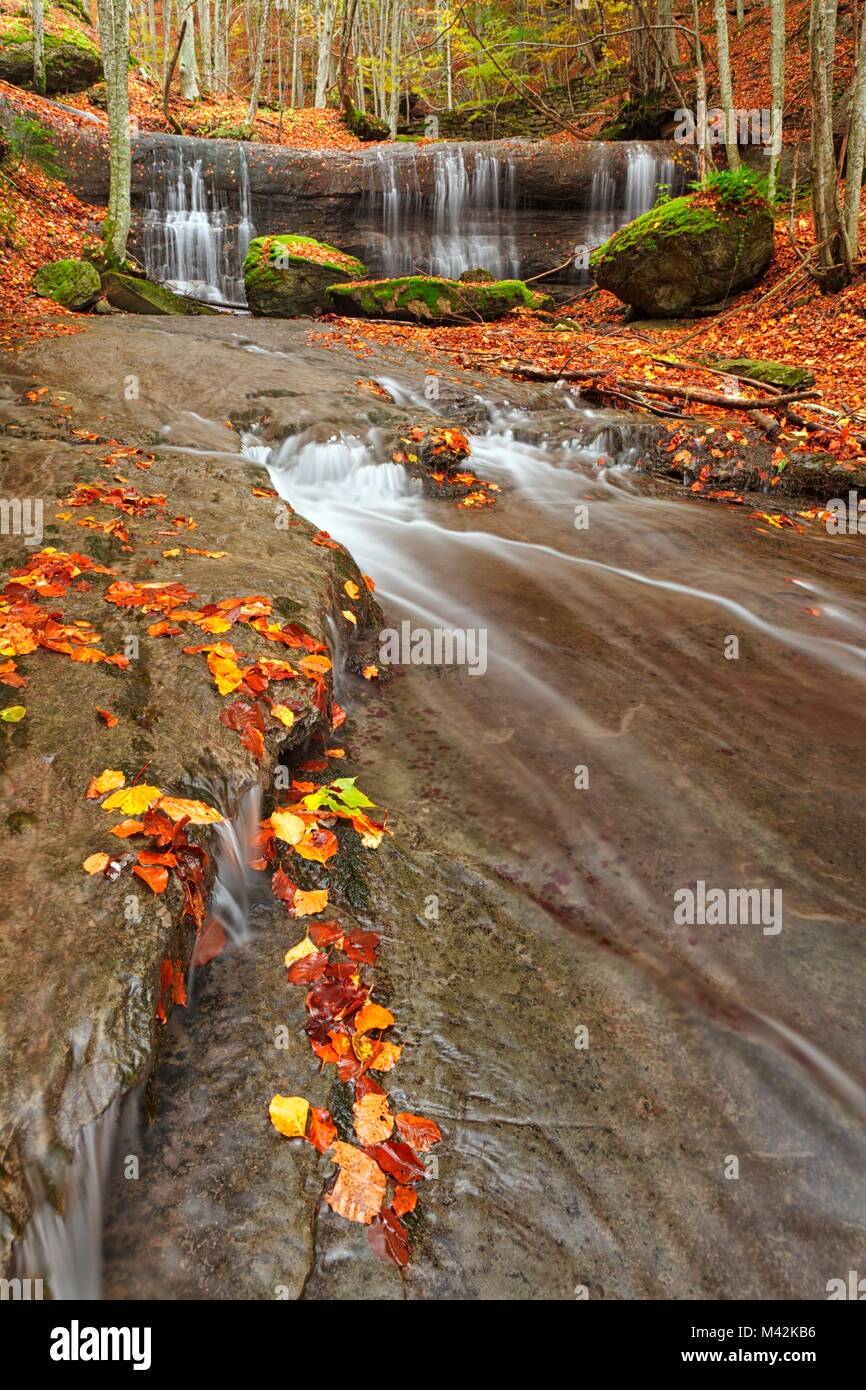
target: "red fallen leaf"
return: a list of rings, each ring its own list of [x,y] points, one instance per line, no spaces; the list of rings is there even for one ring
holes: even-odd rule
[[[371,965],[375,965],[375,953],[380,941],[380,935],[374,932],[366,932],[359,929],[346,934],[343,951],[351,960]]]
[[[143,865],[161,865],[167,867],[175,867],[177,864],[177,859],[174,853],[167,851],[160,852],[141,850],[138,856],[138,862]]]
[[[153,808],[145,812],[143,819],[144,833],[155,840],[159,847],[172,843],[175,831],[175,825],[168,816],[157,808]]]
[[[438,1125],[432,1120],[406,1112],[400,1112],[395,1117],[395,1124],[400,1137],[417,1152],[429,1152],[433,1145],[441,1140],[442,1136]]]
[[[248,724],[241,735],[240,741],[243,747],[247,748],[259,762],[264,762],[265,746],[262,731]]]
[[[356,1085],[356,1099],[360,1099],[369,1094],[385,1095],[384,1089],[367,1072],[358,1077]]]
[[[187,999],[182,961],[177,958],[173,963],[172,1002],[186,1007]]]
[[[332,702],[330,709],[331,723],[332,730],[336,731],[344,724],[347,717],[347,711],[336,702]]]
[[[104,720],[107,727],[111,728],[117,725],[119,721],[118,717],[106,709],[96,707],[96,713]]]
[[[339,1055],[334,1048],[332,1043],[328,1042],[320,1042],[310,1037],[310,1046],[317,1056],[321,1059],[323,1063],[330,1064],[339,1062]]]
[[[357,966],[352,962],[338,962],[329,960],[325,973],[328,979],[335,982],[347,982],[352,980],[358,975]]]
[[[321,771],[328,767],[328,762],[324,759],[313,759],[300,764],[299,770],[304,771]]]
[[[320,1153],[324,1153],[331,1145],[337,1137],[337,1130],[327,1109],[319,1107],[311,1107],[310,1132],[307,1139]]]
[[[399,1218],[414,1210],[417,1203],[417,1193],[412,1187],[397,1186],[392,1204],[392,1209]]]
[[[408,1233],[395,1212],[389,1207],[376,1214],[368,1228],[368,1240],[375,1253],[381,1258],[389,1259],[399,1267],[405,1267],[409,1262]]]
[[[344,930],[337,922],[316,922],[310,924],[309,935],[316,946],[324,948],[343,940]]]
[[[353,1052],[339,1058],[337,1065],[339,1080],[345,1085],[356,1082],[362,1072],[362,1065]]]
[[[197,937],[190,961],[192,966],[203,966],[216,957],[220,955],[226,944],[226,934],[221,922],[215,918],[210,918]]]
[[[312,537],[313,544],[330,548],[337,549],[341,547],[330,538],[328,531],[321,530]]]
[[[164,892],[168,883],[168,869],[161,866],[154,866],[150,867],[135,865],[132,872],[144,880],[156,895]]]
[[[356,987],[348,983],[336,983],[322,982],[309,991],[305,1002],[310,1021],[326,1020],[331,1024],[349,1017],[360,1009],[366,1000],[367,992],[365,987]]]
[[[289,983],[293,985],[308,985],[316,983],[324,978],[328,962],[328,956],[321,952],[312,952],[294,963],[289,969],[287,977]]]
[[[380,1167],[401,1185],[413,1184],[426,1177],[426,1168],[407,1144],[391,1139],[381,1144],[365,1147],[364,1151],[378,1163]]]
[[[297,886],[290,880],[280,866],[272,876],[271,886],[274,896],[292,906],[294,903]],[[315,944],[321,944],[314,938]]]
[[[0,682],[8,686],[16,688],[25,688],[28,684],[28,679],[17,672],[14,661],[10,660],[0,663]]]

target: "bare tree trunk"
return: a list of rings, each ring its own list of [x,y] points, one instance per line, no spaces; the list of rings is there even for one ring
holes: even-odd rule
[[[812,198],[815,233],[823,289],[833,292],[841,288],[850,280],[851,266],[839,207],[833,137],[832,98],[828,67],[828,40],[835,27],[835,14],[828,23],[827,0],[811,0],[810,27],[810,58],[812,105],[811,137],[812,149]]]
[[[257,45],[256,60],[253,83],[247,117],[247,125],[252,127],[256,119],[265,53],[266,44],[267,28],[270,16],[270,8],[271,0],[262,0],[262,4]]]
[[[698,143],[697,141],[699,181],[702,187],[706,184],[707,166],[714,167],[713,159],[706,117],[707,111],[707,89],[700,30],[699,0],[692,0],[694,31],[694,49],[697,103],[699,118],[697,122]]]
[[[847,157],[844,214],[848,248],[852,262],[856,261],[859,251],[859,234],[860,200],[863,179],[864,157],[866,150],[866,9],[861,22],[856,66],[852,88]]]
[[[779,159],[782,148],[782,126],[785,86],[785,73],[784,69],[786,37],[785,26],[785,0],[771,0],[771,45],[770,66],[771,88],[771,147],[768,186],[768,195],[771,202],[775,198]]]
[[[337,11],[337,0],[324,0],[317,14],[317,31],[318,45],[314,104],[316,108],[325,108],[326,102],[331,60],[331,46]]]
[[[183,16],[186,26],[179,56],[179,68],[181,83],[181,94],[184,99],[197,100],[200,94],[199,89],[195,42],[195,0],[188,0]]]
[[[199,36],[203,75],[203,86],[206,91],[210,91],[213,86],[213,63],[211,29],[211,15],[210,0],[198,0],[199,30]]]
[[[740,169],[740,160],[737,144],[737,123],[733,108],[733,99],[728,34],[727,0],[714,0],[719,78],[721,101],[725,113],[726,135],[726,152],[730,169],[735,170]]]
[[[129,38],[129,0],[97,0],[98,22],[106,84],[110,158],[109,204],[103,230],[107,257],[118,265],[124,264],[131,216],[131,153],[128,82]]]
[[[31,8],[33,31],[33,85],[36,92],[44,95],[46,90],[44,17],[43,0],[31,0]]]
[[[390,74],[391,86],[389,116],[389,130],[391,139],[396,140],[399,108],[399,84],[398,77],[402,23],[402,0],[392,0],[390,64]]]

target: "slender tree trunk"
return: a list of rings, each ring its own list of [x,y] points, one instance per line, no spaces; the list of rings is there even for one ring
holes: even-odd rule
[[[785,27],[785,0],[771,0],[771,43],[770,66],[772,115],[771,132],[771,147],[768,186],[768,196],[772,202],[776,192],[779,159],[782,149],[782,125],[785,89],[785,73],[784,69],[786,36]]]
[[[195,0],[189,0],[182,18],[187,22],[179,58],[179,68],[181,83],[181,96],[187,100],[197,100],[200,94],[199,90],[195,40]]]
[[[847,151],[846,184],[844,211],[845,227],[851,260],[856,261],[859,251],[859,234],[860,200],[863,179],[864,157],[866,153],[866,8],[861,21],[857,59],[851,96],[850,122]]]
[[[163,0],[162,16],[163,30],[163,45],[162,78],[164,85],[168,72],[168,67],[171,57],[173,46],[171,36],[172,12],[172,0]]]
[[[131,214],[131,151],[128,90],[129,28],[129,0],[97,0],[98,21],[106,85],[110,156],[109,204],[103,231],[107,255],[113,263],[124,264]]]
[[[316,108],[324,108],[326,103],[331,60],[331,48],[337,8],[337,0],[324,0],[317,14],[317,28],[318,46],[314,103]]]
[[[290,106],[294,109],[297,105],[299,66],[299,20],[300,0],[295,0],[293,20],[292,62]]]
[[[396,140],[399,109],[399,82],[398,78],[402,22],[402,5],[401,0],[392,0],[391,28],[390,71],[391,86],[389,116],[389,130],[391,139]]]
[[[257,45],[256,60],[253,83],[247,117],[247,125],[252,127],[256,119],[265,53],[267,29],[270,16],[270,8],[271,0],[262,0],[262,4]]]
[[[696,87],[696,94],[700,118],[697,124],[697,142],[699,181],[702,187],[706,182],[707,174],[707,166],[714,167],[713,159],[706,116],[707,112],[707,88],[700,31],[699,0],[692,0],[694,31],[694,48]]]
[[[198,0],[199,30],[200,48],[202,61],[203,83],[205,91],[210,91],[213,87],[213,65],[211,27],[211,13],[210,0]]]
[[[33,85],[36,92],[44,95],[46,90],[44,17],[43,0],[31,0],[31,7],[33,31]]]
[[[735,170],[739,169],[741,163],[737,146],[737,124],[734,112],[728,35],[727,0],[714,0],[719,78],[721,101],[725,113],[726,131],[726,152],[730,169]]]
[[[812,108],[811,136],[812,150],[812,197],[814,224],[823,289],[832,292],[842,288],[850,279],[851,267],[839,205],[833,137],[832,93],[829,79],[828,60],[828,37],[835,27],[835,14],[828,23],[826,0],[811,0],[810,27],[810,53]]]

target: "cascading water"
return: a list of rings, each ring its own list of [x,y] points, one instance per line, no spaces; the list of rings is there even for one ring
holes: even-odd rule
[[[223,192],[215,190],[206,177],[202,158],[187,159],[180,148],[175,153],[170,172],[150,191],[144,219],[144,262],[148,275],[181,293],[203,300],[241,307],[245,305],[243,262],[255,231],[252,216],[250,183],[246,152],[239,144],[237,207]]]
[[[500,278],[513,278],[519,270],[519,252],[510,225],[515,207],[515,171],[512,161],[479,151],[469,155],[458,145],[442,146],[433,152],[433,197],[422,194],[415,158],[395,161],[386,150],[377,151],[367,201],[381,203],[383,240],[381,256],[383,274],[393,276],[414,273],[431,273],[455,279],[467,270],[483,268]]]

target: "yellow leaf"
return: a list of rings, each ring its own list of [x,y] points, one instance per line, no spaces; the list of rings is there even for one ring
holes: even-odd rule
[[[83,863],[82,867],[87,873],[92,875],[103,871],[109,862],[109,855],[103,852],[96,852],[88,857]]]
[[[309,1102],[303,1097],[286,1097],[276,1094],[269,1105],[269,1116],[274,1127],[285,1137],[304,1137],[309,1113]]]
[[[353,581],[347,580],[344,584],[344,590],[348,597],[353,600],[357,600],[359,598],[360,592],[359,586]]]
[[[350,610],[346,609],[341,611],[344,618],[353,625],[357,627],[357,619],[354,613]]]
[[[105,769],[99,776],[91,779],[86,795],[89,800],[108,792],[123,787],[125,783],[125,774],[119,770]]]
[[[135,817],[147,810],[162,796],[160,787],[144,784],[137,784],[123,790],[116,791],[102,803],[102,810],[117,810],[122,812],[126,815]]]
[[[21,705],[15,705],[0,709],[0,720],[10,723],[17,723],[25,717],[26,713],[26,707]]]
[[[271,714],[281,722],[288,728],[292,727],[295,717],[294,713],[288,706],[281,704],[275,704],[271,706]]]
[[[315,915],[323,911],[328,901],[328,889],[305,891],[298,889],[295,895],[293,913],[296,917]]]
[[[187,816],[192,824],[203,825],[223,822],[223,818],[219,812],[201,801],[172,797],[161,797],[158,808],[163,811],[174,821],[177,821]]]
[[[271,824],[277,838],[291,845],[297,844],[305,833],[305,823],[301,818],[290,812],[275,810],[271,816]]]
[[[173,558],[180,555],[180,547],[163,550],[163,557],[168,558]]]
[[[316,951],[316,947],[309,937],[305,936],[291,948],[286,954],[284,960],[285,967],[289,968],[297,961]]]

